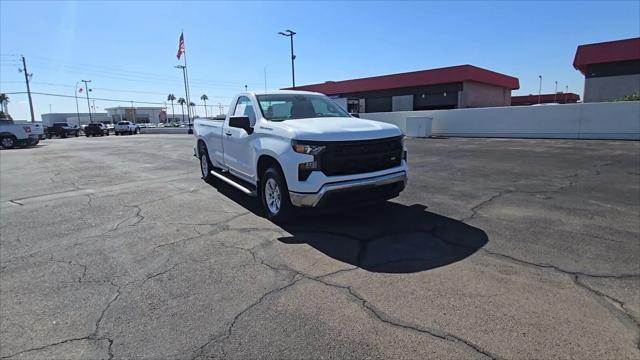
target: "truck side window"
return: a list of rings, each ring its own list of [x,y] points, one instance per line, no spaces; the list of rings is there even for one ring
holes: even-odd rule
[[[251,125],[255,125],[256,121],[255,110],[254,112],[253,106],[249,98],[244,96],[240,96],[238,100],[236,107],[233,114],[235,116],[245,116],[249,117]]]

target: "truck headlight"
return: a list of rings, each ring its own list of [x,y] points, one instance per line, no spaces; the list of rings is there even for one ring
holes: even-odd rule
[[[326,148],[326,146],[315,143],[292,140],[292,147],[295,152],[310,155],[312,155],[314,159],[308,162],[298,164],[298,181],[306,181],[309,177],[312,172],[320,169],[320,155]]]
[[[313,155],[317,155],[326,149],[326,146],[317,144],[310,143],[306,143],[301,141],[296,140],[292,140],[292,147],[295,152],[304,154]]]

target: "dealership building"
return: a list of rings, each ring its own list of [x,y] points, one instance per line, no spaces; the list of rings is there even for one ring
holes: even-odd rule
[[[640,37],[622,40],[582,45],[578,46],[573,63],[574,68],[580,71],[585,77],[584,102],[605,102],[617,99],[640,92]]]
[[[363,113],[464,108],[504,106],[511,106],[511,91],[519,88],[519,82],[517,78],[470,65],[449,67],[340,81],[329,81],[317,84],[298,86],[294,89],[323,93],[331,97],[346,108],[350,113]]]
[[[541,104],[555,104],[553,103],[562,104],[577,103],[580,99],[580,95],[573,93],[560,92],[556,93],[546,94],[542,94],[536,95],[532,94],[521,96],[511,96],[511,106],[521,106]]]
[[[167,115],[164,107],[129,107],[117,106],[119,107],[106,108],[107,113],[110,120],[115,123],[122,121],[129,121],[135,123],[154,123],[154,124],[166,122]]]

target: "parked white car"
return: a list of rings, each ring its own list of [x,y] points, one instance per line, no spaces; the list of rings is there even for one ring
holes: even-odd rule
[[[277,91],[266,93],[243,93],[234,98],[228,116],[223,120],[195,118],[194,131],[196,139],[194,155],[199,157],[202,176],[207,181],[219,179],[246,193],[259,197],[268,218],[277,222],[286,220],[296,207],[314,207],[327,205],[334,202],[356,204],[371,200],[382,200],[396,197],[405,187],[407,180],[407,153],[401,131],[394,125],[353,117],[323,94],[298,91]]]
[[[122,135],[127,134],[131,135],[134,134],[138,134],[139,130],[140,130],[139,126],[128,121],[120,121],[115,125],[114,129],[115,135]]]
[[[4,148],[13,148],[19,146],[34,146],[39,143],[40,139],[44,138],[44,132],[41,124],[29,123],[24,122],[20,123],[16,123],[12,120],[2,119],[0,122],[0,145]]]

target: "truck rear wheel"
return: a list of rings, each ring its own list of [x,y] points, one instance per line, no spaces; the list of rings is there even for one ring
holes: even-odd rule
[[[0,140],[0,144],[6,149],[10,149],[15,147],[17,143],[17,138],[16,140],[15,136],[9,135],[11,136],[3,136]]]
[[[208,152],[205,144],[200,142],[198,153],[199,151],[200,166],[202,178],[205,182],[210,183],[213,181],[214,177],[211,173],[213,166],[209,158]]]
[[[271,167],[263,174],[260,184],[260,196],[263,208],[268,219],[276,223],[283,223],[290,219],[292,211],[292,207],[286,182],[279,169]]]

